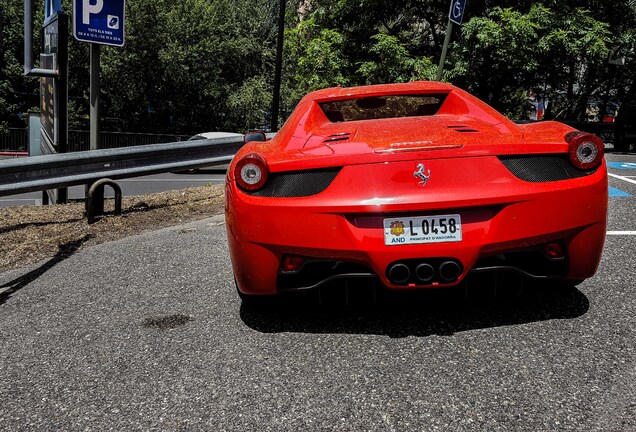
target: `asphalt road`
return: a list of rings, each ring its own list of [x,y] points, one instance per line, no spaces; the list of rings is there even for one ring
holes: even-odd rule
[[[205,168],[194,174],[186,173],[165,173],[148,176],[129,178],[116,181],[122,189],[123,196],[136,196],[197,186],[202,186],[206,184],[223,184],[225,180],[225,169],[219,168]],[[0,208],[17,206],[22,205],[40,205],[42,202],[42,191],[22,194],[0,197]],[[83,186],[74,186],[69,188],[69,199],[84,199],[85,195],[85,187]],[[106,196],[112,196],[113,194],[111,187],[105,187]]]
[[[70,245],[58,257],[28,269],[0,273],[0,360],[0,430],[298,430],[549,431],[636,431],[636,276],[632,268],[636,257],[636,176],[635,156],[609,155],[608,160],[620,163],[610,168],[612,192],[608,234],[602,263],[597,275],[575,288],[556,290],[546,287],[527,288],[520,297],[492,300],[488,295],[463,297],[462,293],[385,296],[382,304],[371,306],[359,291],[347,308],[339,298],[325,296],[322,307],[309,300],[284,303],[270,311],[241,306],[233,285],[222,218],[210,219],[76,251],[78,245]]]

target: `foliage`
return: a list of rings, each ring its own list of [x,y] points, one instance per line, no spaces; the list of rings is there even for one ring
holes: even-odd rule
[[[282,91],[284,104],[288,111],[308,92],[327,87],[348,84],[344,71],[346,67],[346,61],[342,53],[344,39],[341,34],[334,30],[322,29],[311,19],[301,21],[295,28],[285,30],[284,56],[285,60],[285,85]]]
[[[102,71],[101,116],[103,129],[139,132],[196,133],[215,130],[242,131],[269,123],[276,45],[278,0],[179,0],[133,0],[126,3],[126,44],[124,48],[102,47]],[[548,117],[583,119],[589,103],[601,104],[604,108],[636,97],[636,3],[632,0],[543,0],[542,4],[528,0],[487,0],[483,2],[468,2],[463,25],[454,27],[443,79],[466,89],[514,118],[526,117],[527,91],[534,89],[550,99]],[[312,90],[327,87],[434,79],[447,25],[448,2],[436,0],[287,0],[287,8],[280,110],[285,117],[303,95]],[[22,0],[4,0],[0,12],[0,128],[25,125],[19,115],[38,108],[39,79],[22,75]],[[71,38],[69,45],[69,127],[87,129],[89,105],[89,45]],[[624,67],[607,64],[609,51],[618,51],[627,61]],[[42,22],[41,11],[35,1],[35,26]]]
[[[436,70],[429,57],[414,58],[400,41],[397,37],[380,33],[371,37],[373,43],[368,52],[373,55],[373,59],[362,63],[358,71],[361,75],[365,77],[368,84],[395,82],[407,82],[415,80],[431,80],[435,78]]]
[[[271,74],[273,59],[272,21],[269,16],[269,3],[262,0],[242,1],[240,7],[230,0],[186,0],[177,4],[167,0],[128,2],[127,20],[129,35],[124,49],[110,48],[104,60],[104,91],[108,96],[113,117],[119,112],[129,112],[135,117],[123,119],[124,125],[132,123],[136,129],[194,133],[211,130],[243,130],[265,122],[265,118],[253,119],[258,112],[260,116],[269,109],[270,98],[263,97],[263,84],[269,91],[269,82],[264,78]],[[246,83],[256,83],[262,87],[251,92],[262,96],[250,98],[251,106],[237,102],[246,98]],[[252,112],[237,112],[237,106]],[[129,82],[121,77],[134,77]]]
[[[265,121],[268,116],[268,110],[271,106],[272,98],[272,93],[269,84],[264,76],[257,76],[246,79],[237,90],[232,92],[228,99],[228,105],[232,118],[236,119],[237,123],[246,125],[249,130],[266,129]]]
[[[603,67],[608,54],[609,34],[606,24],[593,19],[587,10],[579,8],[572,9],[567,14],[547,8],[540,4],[534,4],[527,13],[496,7],[486,16],[473,18],[463,26],[460,41],[454,45],[452,59],[455,63],[452,75],[454,79],[483,99],[490,99],[492,104],[515,117],[522,117],[522,105],[512,105],[511,101],[519,103],[518,89],[541,89],[542,93],[567,91],[569,103],[578,107],[582,102],[574,100],[573,88],[580,88],[580,99],[590,95],[590,87],[596,83],[597,68]],[[558,62],[554,61],[555,56],[559,58]]]
[[[454,26],[453,43],[449,50],[444,79],[467,89],[513,118],[526,118],[527,91],[536,90],[552,101],[548,115],[582,119],[589,103],[621,101],[636,91],[633,85],[636,70],[633,66],[636,14],[632,0],[596,0],[580,1],[546,0],[542,2],[504,0],[497,2],[468,2],[464,26]],[[448,3],[430,0],[404,0],[398,4],[377,0],[316,0],[304,9],[304,19],[311,19],[319,28],[336,30],[345,39],[341,53],[343,74],[351,84],[361,84],[433,78],[445,31]],[[609,49],[619,45],[633,67],[608,67],[607,60]]]
[[[4,0],[0,10],[0,132],[4,132],[7,127],[15,127],[24,124],[21,120],[22,115],[28,112],[30,108],[39,103],[38,93],[39,89],[39,81],[23,77],[23,26],[15,26],[15,22],[22,22],[23,12],[23,2],[19,0]]]
[[[212,130],[244,130],[264,123],[271,103],[271,77],[273,70],[275,43],[275,8],[279,2],[272,0],[245,0],[238,3],[231,0],[185,0],[178,2],[166,0],[135,0],[126,3],[126,43],[124,48],[101,46],[101,117],[103,130],[120,130],[140,132],[195,133]],[[38,107],[38,78],[22,78],[22,26],[16,25],[22,21],[23,3],[19,0],[10,0],[5,9],[4,0],[1,10],[0,71],[0,127],[23,125],[16,113]],[[71,37],[69,43],[69,124],[71,128],[88,128],[89,96],[89,44],[77,41]],[[40,15],[34,22],[35,29],[43,22]]]

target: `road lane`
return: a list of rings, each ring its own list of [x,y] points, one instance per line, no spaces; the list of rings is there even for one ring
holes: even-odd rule
[[[623,232],[635,232],[636,185],[612,177],[609,184],[632,195],[609,198],[608,232],[603,258],[597,275],[575,288],[560,290],[544,287],[526,290],[520,299],[493,301],[487,297],[466,299],[457,293],[384,296],[380,305],[368,306],[363,292],[347,309],[332,296],[320,308],[309,302],[293,302],[269,311],[242,306],[234,289],[222,217],[217,217],[67,253],[30,268],[0,273],[0,351],[0,429],[125,430],[403,430],[636,431],[636,276],[631,268],[636,259],[636,238]]]

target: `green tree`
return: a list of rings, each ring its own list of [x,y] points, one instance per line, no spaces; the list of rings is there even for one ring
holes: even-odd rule
[[[450,58],[453,65],[448,77],[513,117],[522,117],[524,109],[523,91],[537,88],[555,99],[562,94],[570,116],[584,112],[589,97],[599,84],[599,71],[604,68],[610,42],[608,25],[593,18],[588,10],[577,8],[567,11],[551,9],[535,3],[526,14],[509,8],[495,7],[487,16],[471,18],[463,27],[458,42],[453,45]]]
[[[167,0],[137,0],[127,2],[125,48],[102,47],[102,125],[104,130],[195,133],[207,130],[245,130],[267,122],[274,65],[278,0],[183,0],[175,3]],[[535,88],[549,95],[553,116],[583,118],[588,101],[621,102],[636,97],[634,51],[636,44],[636,5],[634,0],[544,0],[541,4],[528,0],[468,2],[464,25],[455,27],[444,79],[463,87],[510,115],[523,117],[527,90]],[[445,33],[449,3],[437,0],[288,0],[282,94],[283,113],[288,113],[304,94],[318,88],[433,78]],[[38,108],[39,79],[22,77],[22,1],[4,0],[0,13],[0,128],[23,125],[18,113]],[[69,116],[72,128],[88,128],[88,44],[71,39],[69,54]],[[619,48],[626,59],[625,67],[607,64],[609,50]]]
[[[104,117],[117,120],[122,128],[149,131],[195,133],[207,130],[246,130],[254,116],[250,113],[236,111],[238,106],[261,113],[266,110],[267,97],[251,99],[259,105],[249,107],[236,103],[245,98],[247,82],[268,85],[272,69],[274,44],[273,35],[272,6],[270,0],[247,0],[239,4],[229,0],[185,0],[181,2],[139,0],[127,3],[127,39],[125,48],[107,48],[103,60]],[[237,91],[241,96],[232,96]]]
[[[289,110],[308,92],[327,87],[348,85],[349,83],[344,73],[347,65],[342,53],[344,39],[341,34],[334,30],[321,28],[311,19],[300,21],[295,28],[287,29],[285,33],[285,68],[284,73],[285,83],[282,93],[284,101],[283,105]]]
[[[370,37],[374,43],[370,48],[369,52],[374,58],[361,64],[358,71],[366,80],[368,84],[396,82],[407,82],[415,80],[433,80],[436,74],[436,69],[429,57],[414,58],[400,41],[397,37],[381,33]]]
[[[263,128],[269,117],[269,111],[272,101],[272,93],[270,84],[265,76],[260,75],[248,78],[241,84],[239,88],[231,93],[228,99],[228,105],[231,117],[235,119],[236,123],[243,125],[245,129],[249,129],[254,130]]]
[[[608,49],[618,45],[627,55],[628,64],[632,64],[636,25],[633,0],[546,0],[540,4],[529,0],[516,1],[508,0],[487,2],[468,2],[464,25],[455,27],[444,78],[471,91],[513,117],[523,117],[526,103],[526,91],[535,88],[547,94],[554,102],[552,115],[582,118],[589,101],[610,98],[622,101],[635,91],[632,86],[636,68],[607,66]],[[341,74],[352,84],[410,80],[428,76],[439,58],[448,11],[448,3],[430,0],[404,0],[396,3],[379,0],[314,0],[302,2],[300,20],[310,20],[321,30],[330,29],[341,35],[343,42],[336,53],[341,61]],[[418,68],[411,66],[415,60],[423,60]],[[290,51],[289,61],[295,62],[297,58]]]
[[[25,122],[21,119],[21,115],[28,112],[39,103],[38,93],[39,89],[39,82],[37,78],[23,76],[23,28],[21,24],[23,20],[23,2],[19,0],[3,0],[3,4],[0,8],[0,132],[4,132],[9,127],[25,127]],[[40,38],[35,36],[36,47]],[[36,10],[36,16],[41,16],[40,12]]]

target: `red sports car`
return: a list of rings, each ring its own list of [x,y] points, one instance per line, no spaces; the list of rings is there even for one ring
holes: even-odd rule
[[[593,275],[599,263],[606,233],[608,187],[603,143],[598,137],[552,121],[517,125],[478,99],[451,85],[433,82],[323,89],[305,96],[276,136],[271,141],[247,143],[236,155],[226,177],[226,217],[228,241],[237,287],[243,299],[315,288],[336,279],[373,277],[392,290],[455,286],[478,272],[514,272],[535,280],[553,279],[575,284]]]

